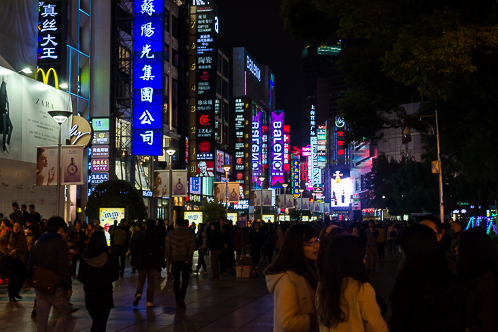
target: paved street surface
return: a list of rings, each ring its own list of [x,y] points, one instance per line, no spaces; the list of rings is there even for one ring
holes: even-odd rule
[[[156,281],[155,308],[146,309],[145,295],[137,308],[132,306],[137,276],[127,267],[124,278],[119,279],[114,286],[114,299],[115,307],[111,312],[107,326],[107,331],[201,331],[205,332],[216,331],[236,331],[243,332],[256,331],[260,332],[273,331],[273,296],[267,293],[264,277],[256,278],[238,278],[234,276],[220,275],[221,281],[209,281],[210,274],[192,274],[186,299],[187,311],[177,310],[171,283],[164,279]],[[0,331],[7,332],[35,331],[35,323],[30,317],[34,296],[33,289],[24,288],[21,292],[23,299],[16,303],[8,303],[7,288],[4,284],[0,288]],[[394,279],[395,272],[399,259],[387,257],[386,261],[377,263],[377,272],[370,274],[371,280],[378,294],[388,301]],[[91,319],[84,306],[84,293],[81,284],[75,280],[73,286],[72,304],[81,309],[73,315],[74,331],[90,331]],[[56,324],[53,315],[49,323],[52,328]],[[387,319],[390,314],[388,310]]]

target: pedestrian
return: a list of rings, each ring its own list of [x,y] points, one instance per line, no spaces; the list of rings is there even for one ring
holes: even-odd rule
[[[364,266],[364,260],[366,249],[358,237],[351,235],[335,236],[327,249],[326,267],[317,289],[316,305],[320,323],[320,331],[354,331],[377,332],[388,332],[387,325],[381,314],[381,310],[377,304],[375,291],[371,285]]]
[[[12,220],[13,223],[19,222],[20,223],[24,226],[23,219],[23,215],[21,211],[19,210],[19,206],[17,202],[13,202],[12,205],[13,212],[9,215],[9,219]]]
[[[86,244],[87,246],[89,242],[92,235],[95,230],[95,224],[91,222],[89,222],[86,229],[85,233],[86,237]]]
[[[35,244],[29,257],[28,266],[28,272],[33,275],[36,269],[42,268],[53,271],[59,277],[61,281],[53,295],[47,294],[35,288],[36,304],[36,332],[43,332],[47,331],[48,320],[51,307],[57,311],[57,321],[54,332],[64,332],[69,331],[68,326],[70,319],[70,309],[69,299],[72,294],[72,286],[71,273],[69,263],[69,252],[67,244],[62,238],[63,230],[66,224],[63,218],[59,217],[52,217],[47,221],[46,230]]]
[[[368,228],[365,229],[366,243],[366,261],[365,265],[368,272],[375,272],[376,267],[377,251],[377,239],[379,235],[379,232],[375,226],[375,222],[373,220],[369,220],[368,224]],[[362,239],[361,234],[359,239]]]
[[[173,278],[172,273],[172,262],[166,260],[166,267],[167,279],[168,281],[172,281]],[[170,224],[169,220],[167,218],[165,221],[166,232],[166,236],[170,231],[174,230],[174,226]]]
[[[119,259],[120,276],[123,277],[126,263],[126,255],[128,250],[131,237],[131,232],[126,219],[121,219],[119,225],[114,228],[113,233],[111,238],[113,245],[113,252]]]
[[[277,241],[275,247],[276,254],[278,254],[278,253],[281,249],[282,248],[285,237],[285,231],[286,229],[284,225],[279,225],[277,228]]]
[[[391,297],[391,306],[392,314],[390,322],[392,332],[417,332],[421,331],[428,332],[465,332],[465,301],[463,287],[454,274],[449,271],[447,262],[439,247],[436,234],[433,229],[424,225],[416,224],[406,228],[400,236],[400,246],[403,253],[404,264],[396,279]]]
[[[172,262],[173,282],[176,303],[179,308],[183,309],[187,308],[184,301],[188,286],[194,253],[196,245],[195,240],[195,235],[187,227],[189,221],[179,217],[176,221],[177,226],[175,230],[168,232],[165,243],[166,258]],[[181,289],[180,286],[180,273],[181,275]]]
[[[205,256],[207,248],[207,235],[205,231],[205,227],[204,224],[199,224],[199,230],[196,237],[196,242],[198,253],[198,264],[195,271],[193,272],[198,273],[200,270],[202,266],[203,269],[202,273],[204,274],[207,273],[207,266],[205,260]]]
[[[9,256],[4,254],[3,251],[0,251],[0,284],[8,284],[9,263],[10,261]],[[8,218],[4,218],[0,224],[0,239],[4,239],[7,236],[12,232],[12,224]],[[0,247],[6,252],[6,248],[8,239],[0,241]]]
[[[75,231],[71,233],[70,237],[70,241],[73,245],[74,252],[72,260],[71,269],[72,274],[75,275],[77,270],[76,266],[82,255],[84,251],[86,246],[86,242],[87,238],[85,233],[82,229],[82,225],[80,221],[75,221]]]
[[[379,223],[379,227],[377,227],[378,234],[377,241],[377,249],[379,260],[380,261],[384,261],[385,259],[385,248],[387,245],[386,229],[383,223]]]
[[[274,331],[318,331],[318,320],[315,307],[315,294],[318,283],[318,271],[316,267],[316,261],[318,257],[319,243],[318,234],[315,228],[308,224],[297,224],[289,228],[281,250],[277,255],[275,259],[264,271],[268,290],[274,297]]]
[[[133,233],[131,238],[130,243],[129,249],[127,253],[130,257],[131,273],[135,273],[136,271],[136,257],[138,250],[138,237],[140,233],[142,230],[142,226],[141,222],[136,222],[135,224]]]
[[[40,213],[36,212],[35,210],[35,206],[34,204],[30,204],[28,207],[29,212],[30,216],[34,221],[34,222],[39,223],[41,222],[41,218]]]
[[[387,234],[387,238],[389,249],[390,258],[391,257],[393,257],[397,255],[396,247],[397,231],[396,227],[394,223],[392,223],[388,229]]]
[[[154,230],[156,222],[152,219],[146,220],[145,229],[138,235],[137,242],[136,252],[137,258],[137,267],[138,273],[137,286],[133,305],[138,306],[140,299],[141,301],[144,285],[147,278],[147,292],[146,297],[147,301],[146,305],[149,309],[154,306],[154,298],[155,282],[158,263],[157,257],[161,256],[160,249],[156,244],[157,243],[154,238]]]
[[[465,326],[469,332],[484,331],[498,331],[498,316],[496,313],[498,306],[498,275],[496,265],[496,257],[495,248],[491,239],[484,231],[478,228],[472,228],[461,233],[458,249],[457,264],[460,276],[464,284],[466,304],[466,321]]]
[[[211,280],[219,280],[220,265],[220,261],[221,250],[223,245],[221,231],[219,223],[213,223],[211,227],[211,234],[209,244],[211,255],[211,262],[212,276]]]
[[[30,215],[28,211],[27,210],[27,206],[26,204],[22,204],[21,207],[21,212],[23,216],[23,226],[26,226],[26,222],[29,217],[30,219]]]
[[[0,243],[4,243],[6,246],[0,245],[0,252],[7,257],[9,270],[8,275],[8,288],[9,302],[17,302],[16,298],[18,299],[22,299],[22,297],[19,293],[26,279],[26,268],[25,261],[26,253],[28,248],[25,234],[22,230],[22,221],[16,220],[11,231],[4,232],[0,238]]]
[[[163,256],[161,260],[162,261],[166,262],[165,259],[164,252],[165,254],[165,242],[167,234],[167,232],[164,221],[163,219],[159,218],[156,222],[155,235],[154,237],[157,242],[157,247],[158,245]],[[162,268],[167,268],[167,264],[163,266],[158,270],[158,279],[162,279],[161,272],[162,272]]]
[[[460,237],[462,233],[462,227],[460,221],[452,221],[450,225],[451,228],[452,238],[449,248],[448,248],[446,253],[446,257],[454,261],[456,261],[456,250],[459,245],[460,239]]]
[[[319,271],[320,276],[322,276],[326,269],[328,250],[330,243],[338,236],[346,234],[346,230],[339,226],[331,225],[323,229],[320,233],[320,245],[317,262],[317,266]]]
[[[270,264],[273,258],[273,253],[275,249],[276,238],[276,234],[272,224],[270,224],[267,231],[266,230],[264,248],[266,255],[268,257],[268,261]]]
[[[221,217],[219,221],[220,221],[220,225],[222,244],[220,257],[219,262],[220,260],[220,270],[222,274],[226,274],[227,269],[228,265],[228,247],[230,240],[230,229],[227,223],[227,219],[225,217]]]
[[[82,256],[78,274],[78,281],[82,282],[85,295],[85,305],[92,319],[91,332],[105,332],[108,318],[111,310],[114,306],[113,297],[113,287],[112,282],[116,281],[119,277],[119,269],[117,256],[109,250],[104,232],[97,229],[92,236],[87,248]]]
[[[256,269],[259,265],[261,254],[264,244],[264,235],[263,231],[261,231],[259,222],[255,222],[252,228],[249,233],[248,237],[248,241],[252,258],[252,264]]]

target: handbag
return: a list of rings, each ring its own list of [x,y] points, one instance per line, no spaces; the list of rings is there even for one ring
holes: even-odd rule
[[[58,287],[61,282],[61,278],[59,276],[55,271],[39,266],[35,266],[33,273],[28,283],[31,286],[36,290],[48,295],[54,295]]]

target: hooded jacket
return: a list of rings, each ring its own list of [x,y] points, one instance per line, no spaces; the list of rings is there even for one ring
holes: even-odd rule
[[[78,276],[78,281],[84,284],[84,292],[93,291],[112,291],[113,287],[112,282],[117,280],[119,277],[119,270],[117,257],[109,251],[108,252],[104,252],[98,256],[92,258],[88,258],[83,255],[80,265]]]
[[[267,290],[274,295],[274,332],[293,331],[297,332],[310,331],[314,332],[318,330],[318,320],[315,307],[315,292],[304,277],[300,276],[293,272],[289,271],[282,273],[270,274],[266,274]]]

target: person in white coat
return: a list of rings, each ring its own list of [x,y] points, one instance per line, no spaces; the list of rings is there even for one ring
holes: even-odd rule
[[[316,261],[318,257],[319,244],[318,233],[313,226],[306,224],[298,224],[291,227],[288,231],[281,249],[273,263],[268,266],[265,272],[268,291],[274,295],[274,331],[313,332],[318,331],[318,320],[315,307],[315,293],[318,282],[318,272],[316,266]]]

